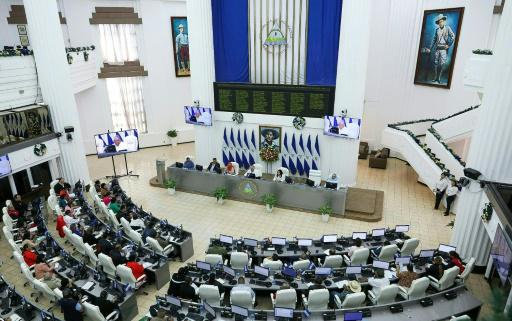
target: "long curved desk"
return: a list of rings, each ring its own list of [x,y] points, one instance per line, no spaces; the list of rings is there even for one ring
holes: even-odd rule
[[[313,187],[303,184],[293,184],[279,183],[263,179],[248,179],[240,175],[235,176],[231,175],[222,175],[205,171],[189,170],[172,166],[167,167],[167,177],[176,181],[178,190],[211,195],[216,187],[226,187],[228,191],[230,199],[249,202],[260,202],[262,195],[269,193],[276,195],[278,199],[278,206],[282,206],[299,210],[316,211],[323,205],[328,204],[332,207],[334,214],[344,215],[345,211],[345,204],[347,189],[343,188],[336,190],[319,187]]]

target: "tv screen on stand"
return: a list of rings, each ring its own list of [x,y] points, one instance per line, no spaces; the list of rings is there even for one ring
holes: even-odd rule
[[[0,156],[0,177],[3,177],[9,175],[12,171],[9,158],[8,155],[4,155]]]
[[[211,108],[202,107],[184,106],[185,121],[186,123],[195,125],[210,126],[212,125],[212,113]]]
[[[505,284],[509,276],[511,263],[512,263],[512,250],[500,225],[498,225],[496,229],[496,233],[494,239],[491,250],[491,256],[493,260],[495,267],[503,284]]]
[[[139,147],[139,135],[137,129],[129,129],[125,130],[100,134],[94,135],[98,158],[109,157],[138,151]]]
[[[337,137],[353,139],[357,139],[359,138],[361,123],[361,119],[337,116],[324,116],[324,134],[327,135]]]

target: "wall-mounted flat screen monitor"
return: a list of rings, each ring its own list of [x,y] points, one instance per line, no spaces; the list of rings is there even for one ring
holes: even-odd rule
[[[278,245],[282,246],[286,245],[286,238],[276,237],[272,237],[271,242],[274,245]]]
[[[3,155],[1,156],[0,157],[0,177],[3,177],[9,175],[12,171],[8,155]]]
[[[129,129],[127,130],[98,134],[94,136],[98,158],[109,157],[132,152],[135,152],[139,150],[139,135],[137,129]]]
[[[312,246],[312,239],[299,239],[297,240],[298,242],[298,246],[303,246],[305,247]]]
[[[353,232],[352,236],[352,240],[353,238],[354,240],[358,238],[362,240],[366,240],[367,236],[367,233],[365,232]]]
[[[324,235],[322,239],[323,243],[336,243],[337,241],[337,235],[335,234],[331,235]]]
[[[359,138],[361,123],[361,119],[337,116],[324,116],[324,134],[330,136],[346,138],[355,139]]]
[[[456,251],[456,247],[444,244],[440,244],[438,248],[439,253],[440,252],[449,253],[451,251]]]
[[[204,107],[184,106],[185,121],[186,123],[195,125],[210,126],[212,125],[212,112],[211,108]]]
[[[399,232],[404,233],[409,231],[409,225],[396,225],[395,228],[395,232]]]
[[[372,237],[380,237],[385,235],[385,228],[381,228],[379,229],[373,229],[372,232]]]
[[[509,243],[500,225],[498,224],[495,235],[491,250],[491,255],[493,262],[501,280],[504,286],[506,282],[510,273],[510,269],[512,261],[512,251]]]
[[[231,236],[224,235],[220,234],[219,239],[221,243],[232,245],[233,243],[233,237]]]

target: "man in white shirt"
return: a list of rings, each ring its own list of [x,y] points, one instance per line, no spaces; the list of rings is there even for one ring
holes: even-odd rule
[[[245,278],[241,276],[241,277],[238,278],[238,283],[231,291],[231,296],[233,296],[233,293],[236,292],[247,292],[251,294],[251,297],[254,304],[255,300],[255,293],[252,289],[252,288],[246,285],[245,284]]]
[[[127,146],[125,142],[123,142],[119,136],[120,135],[116,135],[114,139],[114,143],[116,150],[116,152],[125,151],[127,151]]]
[[[443,172],[440,177],[440,179],[436,184],[434,189],[435,197],[435,204],[434,209],[439,209],[439,206],[442,199],[449,184],[448,181],[446,173]]]
[[[72,216],[71,212],[67,211],[65,215],[64,216],[64,220],[66,224],[66,226],[70,227],[72,223],[73,224],[78,224],[80,221],[80,219],[76,218],[73,216]]]
[[[447,188],[446,193],[446,199],[447,205],[446,210],[444,214],[444,216],[448,216],[450,212],[451,206],[456,197],[456,196],[459,191],[458,187],[455,180],[451,180],[450,183],[450,187]]]
[[[366,248],[362,245],[362,240],[360,238],[356,238],[355,241],[355,245],[350,247],[348,252],[348,256],[351,257],[353,254],[355,250]]]
[[[375,295],[377,297],[380,293],[383,287],[390,285],[389,279],[385,277],[383,269],[375,269],[375,277],[371,278],[368,279],[368,284],[372,286],[372,291]]]

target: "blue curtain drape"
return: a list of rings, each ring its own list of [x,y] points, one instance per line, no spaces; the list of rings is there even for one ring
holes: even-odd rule
[[[315,0],[310,3],[308,15],[307,46],[306,77],[306,85],[336,85],[336,79],[341,18],[342,4],[342,0]]]
[[[215,63],[216,81],[221,82],[249,82],[249,64],[248,33],[248,2],[241,0],[211,0],[212,6],[212,17]]]

